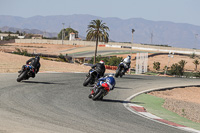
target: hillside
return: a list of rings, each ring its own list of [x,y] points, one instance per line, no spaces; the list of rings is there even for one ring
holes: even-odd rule
[[[54,16],[36,16],[28,18],[24,18],[15,16],[10,16],[0,15],[0,26],[1,28],[5,26],[18,28],[23,29],[38,29],[43,32],[48,32],[52,33],[53,32],[58,33],[63,27],[62,23],[65,23],[65,28],[70,27],[78,31],[80,36],[86,36],[87,25],[88,25],[90,21],[96,19],[100,19],[108,25],[110,29],[109,36],[110,34],[110,39],[119,42],[131,42],[132,36],[131,29],[135,29],[134,36],[134,43],[157,44],[163,44],[175,47],[190,48],[200,48],[199,43],[200,45],[200,38],[198,35],[195,39],[195,34],[200,33],[200,26],[190,25],[192,24],[176,23],[164,21],[152,21],[139,18],[122,19],[116,18],[104,18],[96,16],[88,15],[80,15],[74,14],[76,15],[68,15],[64,16],[60,15]]]

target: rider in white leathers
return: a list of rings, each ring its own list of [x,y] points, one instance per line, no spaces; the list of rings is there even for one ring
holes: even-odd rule
[[[121,61],[122,62],[123,62],[125,68],[125,72],[124,73],[130,68],[131,60],[131,56],[129,54],[126,58]]]

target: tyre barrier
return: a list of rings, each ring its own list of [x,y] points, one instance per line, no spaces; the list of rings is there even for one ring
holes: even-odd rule
[[[117,69],[117,66],[115,66],[105,65],[105,67],[106,69],[115,70]]]

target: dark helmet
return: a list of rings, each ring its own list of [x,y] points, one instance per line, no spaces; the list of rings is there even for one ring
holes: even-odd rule
[[[126,57],[129,59],[131,59],[131,56],[129,55]]]
[[[35,59],[39,62],[40,61],[40,57],[38,56],[36,56]]]

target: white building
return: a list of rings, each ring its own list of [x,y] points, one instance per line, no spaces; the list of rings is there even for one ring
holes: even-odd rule
[[[70,33],[69,39],[70,41],[79,40],[80,42],[81,38],[78,38],[78,33]]]
[[[73,33],[70,33],[69,39],[70,41],[75,40],[75,35],[77,34]]]
[[[0,33],[0,40],[3,40],[4,37],[6,37],[10,35],[10,36],[19,37],[19,34],[10,34],[4,33]]]

